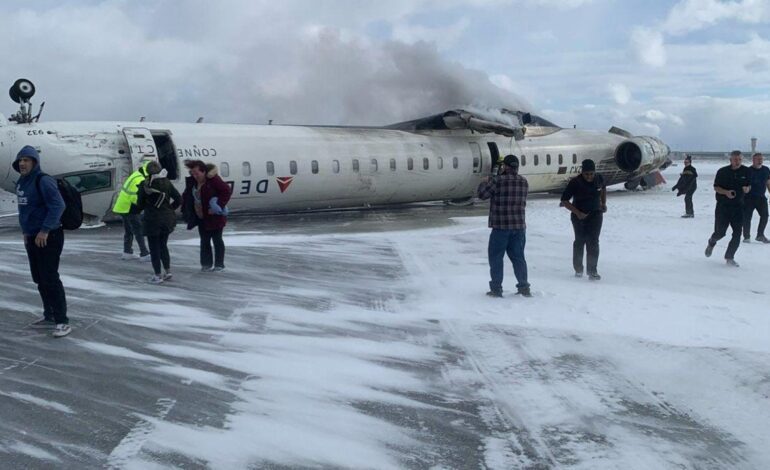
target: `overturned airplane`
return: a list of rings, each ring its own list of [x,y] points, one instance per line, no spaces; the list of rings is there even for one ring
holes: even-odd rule
[[[636,136],[614,127],[608,133],[562,128],[538,116],[513,110],[486,111],[454,110],[420,119],[381,127],[234,125],[191,123],[69,122],[39,123],[40,112],[33,116],[30,100],[36,91],[32,83],[20,78],[9,91],[12,99],[20,104],[20,110],[7,120],[0,115],[0,187],[14,193],[17,175],[10,166],[17,151],[26,144],[39,149],[45,172],[65,179],[81,192],[84,212],[91,223],[110,217],[110,210],[124,179],[146,159],[158,161],[181,191],[184,185],[184,159],[200,159],[217,165],[223,179],[234,188],[229,210],[269,213],[364,207],[441,200],[455,202],[471,201],[480,178],[492,174],[499,160],[509,152],[520,156],[520,172],[528,178],[531,192],[560,191],[579,170],[582,159],[592,158],[608,184],[625,183],[628,188],[660,181],[659,169],[668,163],[669,147],[656,137]]]

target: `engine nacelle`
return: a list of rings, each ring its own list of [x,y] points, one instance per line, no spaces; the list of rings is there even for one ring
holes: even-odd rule
[[[639,172],[646,172],[658,168],[664,164],[669,153],[669,147],[658,138],[644,136],[646,137],[634,137],[621,143],[615,150],[615,161],[618,167],[622,170],[630,173]]]

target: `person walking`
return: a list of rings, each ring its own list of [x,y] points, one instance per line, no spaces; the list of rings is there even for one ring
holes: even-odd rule
[[[760,153],[755,153],[752,157],[752,166],[748,167],[751,188],[745,199],[744,208],[743,230],[744,242],[746,243],[750,242],[751,222],[754,210],[758,212],[760,218],[758,224],[756,240],[763,243],[770,243],[770,239],[766,238],[764,232],[768,222],[768,201],[765,195],[767,190],[770,189],[770,168],[763,165],[763,155]]]
[[[738,267],[739,265],[733,258],[739,247],[744,215],[743,210],[744,196],[751,190],[751,183],[749,169],[742,165],[742,155],[740,151],[736,150],[730,153],[730,164],[719,169],[715,175],[714,186],[716,200],[714,232],[709,239],[705,252],[706,257],[710,257],[717,242],[725,236],[728,227],[732,227],[732,236],[725,254],[725,259],[728,266]]]
[[[183,214],[189,230],[197,226],[200,238],[200,263],[202,272],[219,272],[224,271],[225,245],[223,239],[223,230],[227,222],[227,205],[231,196],[230,186],[222,180],[215,165],[207,164],[200,160],[189,160],[184,163],[189,170],[190,175],[186,180],[186,186],[183,195]],[[212,242],[214,249],[212,254]]]
[[[143,229],[148,239],[152,266],[155,274],[148,281],[153,284],[159,284],[172,279],[170,267],[170,256],[167,245],[169,237],[176,225],[176,216],[175,211],[181,204],[181,197],[177,190],[167,178],[167,172],[158,163],[153,161],[146,165],[147,178],[138,185],[137,206],[139,210],[144,212]]]
[[[19,221],[22,232],[32,278],[38,289],[43,305],[43,318],[33,323],[32,328],[53,328],[53,337],[63,337],[72,332],[67,314],[66,294],[59,273],[60,259],[64,244],[64,234],[60,220],[65,208],[65,203],[59,191],[56,179],[42,172],[39,153],[34,147],[28,145],[23,147],[18,153],[12,166],[20,175],[16,189]]]
[[[692,199],[693,195],[697,189],[697,171],[692,164],[692,157],[688,154],[684,160],[684,168],[676,184],[673,186],[672,191],[677,191],[677,197],[685,194],[685,213],[681,218],[694,218],[694,211]]]
[[[598,270],[599,246],[599,238],[603,222],[603,214],[607,211],[606,200],[606,187],[602,175],[596,173],[594,160],[587,159],[582,161],[581,168],[581,173],[570,181],[562,194],[560,205],[568,209],[571,213],[571,220],[575,237],[573,244],[573,266],[576,277],[583,277],[583,266],[584,248],[586,252],[586,266],[588,274],[590,280],[601,280]]]
[[[483,180],[477,188],[478,197],[483,200],[490,199],[489,220],[488,226],[492,228],[488,244],[488,258],[491,279],[489,283],[490,291],[486,294],[493,297],[502,297],[502,285],[504,274],[504,254],[511,260],[516,279],[517,295],[532,297],[528,278],[527,265],[524,253],[526,241],[525,207],[528,194],[528,183],[525,177],[518,174],[519,162],[515,155],[506,155],[501,168],[502,174]]]
[[[122,260],[128,260],[137,258],[133,251],[133,241],[135,239],[140,250],[139,259],[142,261],[150,261],[150,256],[142,230],[142,221],[137,207],[138,189],[139,184],[144,181],[147,176],[147,172],[146,168],[150,161],[146,161],[135,171],[128,176],[122,185],[121,190],[114,204],[112,211],[121,217],[124,226],[123,249]]]

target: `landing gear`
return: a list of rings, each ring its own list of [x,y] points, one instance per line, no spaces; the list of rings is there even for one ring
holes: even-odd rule
[[[9,95],[14,102],[21,104],[29,101],[34,95],[36,90],[34,84],[29,80],[21,78],[15,81],[9,91]]]
[[[28,124],[38,121],[43,109],[45,103],[41,104],[40,109],[37,115],[32,116],[32,105],[30,100],[35,94],[36,89],[34,85],[30,80],[21,78],[15,81],[9,90],[9,95],[12,100],[20,105],[19,111],[7,120],[22,124]]]

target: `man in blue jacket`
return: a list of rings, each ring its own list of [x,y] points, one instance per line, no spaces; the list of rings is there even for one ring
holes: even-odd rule
[[[68,324],[66,296],[58,271],[60,259],[64,243],[64,235],[60,220],[65,208],[65,203],[60,193],[55,179],[42,173],[38,151],[33,146],[25,146],[19,152],[12,166],[20,175],[16,189],[19,219],[33,280],[37,285],[44,307],[44,317],[32,324],[36,328],[53,328],[53,337],[64,337],[72,331]]]

